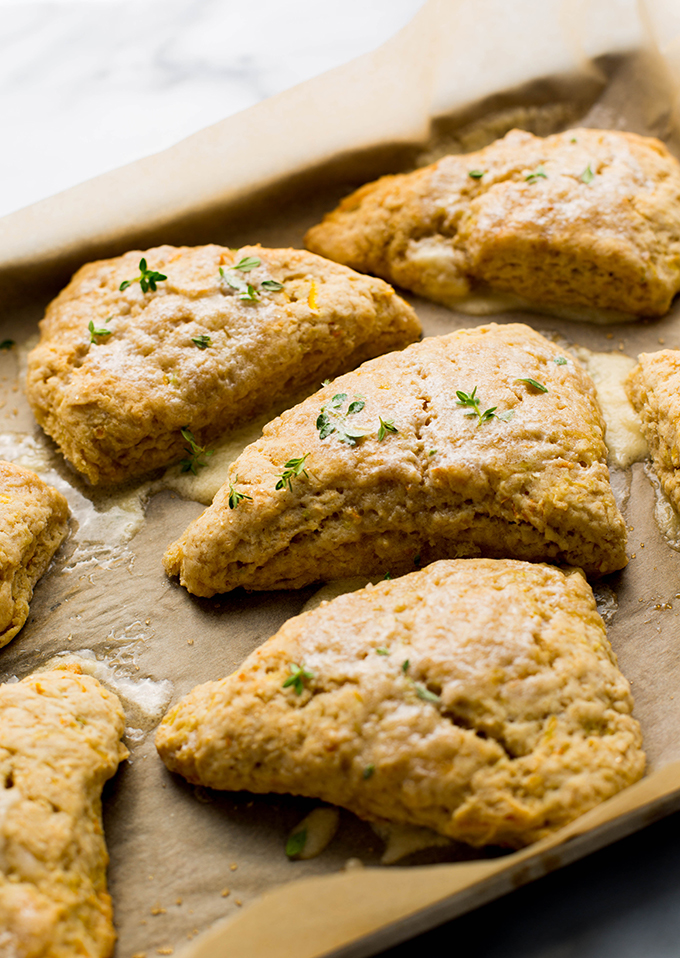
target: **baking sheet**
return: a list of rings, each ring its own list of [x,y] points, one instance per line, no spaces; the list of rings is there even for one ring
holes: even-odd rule
[[[166,706],[198,683],[227,674],[304,604],[315,588],[293,593],[234,593],[211,600],[194,599],[163,575],[159,557],[203,507],[168,490],[151,496],[142,482],[111,494],[94,493],[72,473],[36,427],[22,393],[22,367],[44,307],[72,270],[88,259],[158,242],[301,245],[304,231],[354,185],[388,171],[407,168],[447,150],[474,150],[517,124],[542,134],[581,123],[660,136],[679,153],[677,94],[680,83],[673,10],[658,3],[639,9],[632,3],[460,3],[431,0],[406,30],[376,52],[204,131],[165,153],[132,165],[3,219],[0,234],[0,285],[4,306],[0,334],[20,345],[0,355],[0,455],[31,465],[66,491],[75,511],[71,537],[35,593],[28,622],[18,637],[2,651],[0,678],[22,677],[64,651],[85,655],[125,697],[131,758],[105,790],[105,820],[120,956],[175,952],[220,918],[229,922],[191,950],[192,955],[304,956],[368,954],[551,870],[680,806],[680,667],[676,650],[680,609],[680,554],[669,547],[654,521],[655,494],[642,462],[615,476],[615,487],[630,530],[630,565],[606,583],[611,638],[623,671],[631,680],[650,762],[650,776],[555,836],[518,854],[478,853],[458,845],[412,855],[404,867],[380,868],[382,844],[369,826],[343,812],[338,836],[320,857],[307,862],[289,862],[283,852],[287,834],[315,803],[290,797],[218,794],[171,777],[155,754],[152,730]],[[522,322],[598,352],[636,353],[665,346],[680,348],[680,307],[659,321],[601,327],[513,311],[493,319]],[[429,336],[484,321],[410,297]],[[665,57],[652,45],[655,35],[664,40]],[[342,872],[349,858],[365,866]],[[294,917],[295,935],[281,934]]]

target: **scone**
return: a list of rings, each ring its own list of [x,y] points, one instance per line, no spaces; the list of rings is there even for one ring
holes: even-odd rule
[[[344,596],[289,621],[228,678],[198,686],[168,713],[158,730],[156,744],[166,766],[194,783],[220,789],[291,793],[314,797],[348,808],[362,818],[424,826],[473,845],[500,844],[518,847],[545,836],[643,776],[645,759],[628,683],[619,671],[588,583],[579,571],[509,560],[443,560],[421,571]]]
[[[659,140],[628,133],[577,128],[542,139],[517,129],[477,153],[447,156],[432,165],[409,174],[387,176],[356,191],[305,236],[307,248],[359,270],[375,274],[451,307],[481,287],[512,294],[539,306],[613,311],[630,317],[663,315],[680,287],[680,165]]]
[[[298,588],[313,582],[357,575],[402,574],[436,559],[478,555],[556,561],[582,567],[589,576],[605,575],[626,565],[626,529],[610,488],[602,419],[592,381],[573,358],[562,356],[558,348],[526,325],[489,325],[426,339],[402,351],[367,362],[265,426],[261,439],[247,447],[231,468],[230,477],[212,504],[165,553],[165,569],[196,595],[208,596],[242,586],[248,589]]]
[[[680,512],[680,351],[667,349],[653,353],[643,353],[638,358],[638,365],[632,370],[626,382],[627,393],[641,420],[643,433],[649,446],[654,466],[664,491],[677,511]]]
[[[420,325],[413,310],[385,284],[299,250],[246,247],[236,251],[213,245],[195,248],[165,246],[85,265],[49,307],[41,324],[41,341],[28,358],[27,394],[37,420],[70,462],[93,483],[115,483],[186,457],[187,429],[198,447],[284,398],[293,402],[299,393],[382,352],[403,347],[420,336]]]
[[[34,586],[46,570],[51,560],[67,533],[69,510],[65,497],[30,470],[0,460],[0,647],[6,645],[22,629],[27,617]]]
[[[115,939],[111,902],[106,887],[107,853],[102,830],[101,793],[104,782],[114,774],[120,761],[129,754],[120,741],[125,723],[119,700],[91,677],[62,670],[33,675],[19,683],[0,685],[0,781],[2,785],[0,825],[0,954],[18,958],[104,958],[112,953]]]

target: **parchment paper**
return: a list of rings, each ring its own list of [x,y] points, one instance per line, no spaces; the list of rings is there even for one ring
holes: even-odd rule
[[[211,600],[195,600],[163,574],[159,557],[202,507],[166,490],[140,505],[141,484],[111,494],[89,491],[40,434],[23,397],[21,367],[45,305],[78,266],[89,259],[159,242],[302,245],[303,232],[351,188],[384,172],[409,168],[449,150],[474,150],[518,124],[541,134],[581,123],[660,136],[679,153],[680,18],[671,3],[569,2],[431,0],[409,26],[380,50],[197,134],[167,152],[116,171],[0,221],[0,289],[4,306],[0,338],[14,338],[19,346],[0,355],[0,455],[26,462],[68,491],[75,513],[70,539],[36,590],[29,620],[20,635],[0,653],[0,678],[22,677],[63,651],[83,651],[105,668],[104,678],[125,691],[131,756],[104,792],[105,826],[111,857],[109,877],[119,935],[118,956],[169,954],[223,917],[229,921],[189,948],[195,958],[228,954],[233,958],[367,954],[535,878],[680,806],[680,663],[679,659],[680,559],[654,524],[654,491],[641,462],[613,479],[630,531],[630,565],[606,583],[611,640],[633,688],[650,764],[650,776],[546,841],[510,856],[491,849],[485,856],[459,845],[418,853],[402,867],[380,867],[381,843],[368,826],[343,812],[339,834],[322,855],[308,862],[288,862],[283,850],[287,834],[315,803],[289,797],[210,793],[169,775],[154,751],[152,730],[166,706],[200,682],[227,674],[290,616],[297,613],[315,589],[292,593],[234,593]],[[493,317],[501,322],[518,320],[596,351],[621,351],[631,356],[664,345],[680,349],[680,306],[661,321],[602,327],[516,312]],[[410,297],[429,336],[484,321]],[[349,858],[373,867],[340,871]]]

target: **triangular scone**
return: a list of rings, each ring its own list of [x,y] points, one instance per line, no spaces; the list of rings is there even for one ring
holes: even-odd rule
[[[105,958],[112,953],[115,939],[110,898],[106,888],[107,853],[102,830],[101,789],[128,753],[120,740],[126,723],[118,699],[91,677],[60,669],[35,675],[14,684],[0,685],[0,954],[10,956],[64,958]]]
[[[517,129],[476,153],[446,156],[434,164],[405,175],[387,176],[356,191],[305,236],[307,248],[359,270],[371,272],[441,303],[453,305],[480,287],[510,293],[537,305],[614,311],[630,316],[665,314],[680,284],[680,165],[659,140],[616,131],[577,129],[542,138]]]
[[[247,447],[230,469],[230,477],[211,505],[166,552],[165,568],[196,595],[208,596],[242,586],[251,589],[297,588],[313,582],[355,575],[401,574],[439,558],[477,555],[566,562],[597,577],[625,566],[626,531],[609,483],[602,420],[592,382],[577,362],[524,324],[490,325],[433,338],[370,362],[330,384],[265,427],[262,439]],[[354,439],[347,431],[366,435]]]
[[[653,353],[643,353],[638,358],[638,364],[631,372],[626,382],[628,395],[641,420],[643,433],[648,443],[654,466],[664,491],[678,512],[680,512],[680,350],[663,350]]]
[[[421,571],[338,598],[289,621],[230,677],[197,687],[169,712],[158,730],[156,744],[166,765],[192,782],[221,789],[292,793],[319,798],[346,807],[361,817],[425,826],[473,845],[493,843],[521,846],[550,833],[642,776],[646,764],[628,683],[618,669],[591,591],[581,572],[509,560],[443,560]]]
[[[188,443],[181,430],[188,427],[199,446],[283,399],[293,401],[328,376],[334,376],[386,351],[401,348],[419,338],[421,326],[413,310],[388,285],[301,250],[245,247],[237,251],[214,245],[194,248],[165,246],[85,265],[49,307],[41,325],[41,341],[28,358],[27,394],[36,418],[72,464],[93,483],[115,483],[183,458]]]
[[[27,618],[34,587],[47,568],[51,560],[67,533],[69,508],[65,497],[33,472],[0,459],[0,647],[6,645],[22,628]]]

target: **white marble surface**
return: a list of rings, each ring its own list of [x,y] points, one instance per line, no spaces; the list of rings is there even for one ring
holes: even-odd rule
[[[0,158],[0,216],[103,172],[165,148],[193,132],[378,46],[408,22],[425,1],[419,0],[233,0],[0,0],[0,115],[2,123]]]

